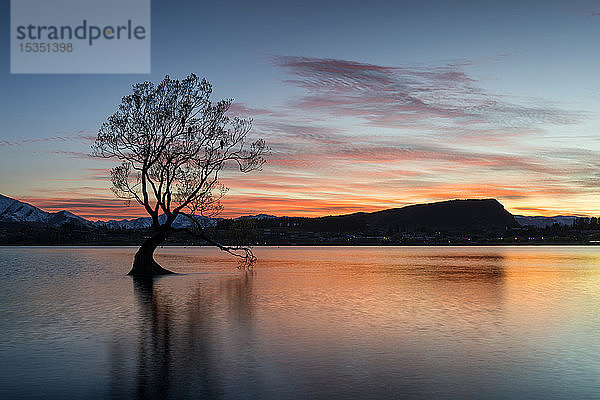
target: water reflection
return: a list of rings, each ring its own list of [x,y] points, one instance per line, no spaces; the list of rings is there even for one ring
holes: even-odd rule
[[[227,363],[228,352],[234,351],[249,354],[249,347],[252,341],[252,288],[253,276],[252,271],[235,276],[222,279],[217,287],[199,279],[181,293],[173,293],[171,285],[174,278],[133,278],[133,289],[138,318],[135,377],[135,397],[141,399],[160,399],[188,397],[199,398],[222,398],[229,389],[226,375],[244,376],[248,371],[239,371],[246,368],[246,364],[232,365]],[[116,366],[122,362],[118,341],[113,346],[111,365]],[[122,394],[123,382],[118,379],[113,379],[119,388],[112,392]],[[194,278],[190,276],[175,279]],[[222,316],[225,310],[227,317]]]
[[[218,398],[239,398],[260,397],[268,393],[286,393],[286,398],[301,398],[308,393],[314,398],[333,396],[347,398],[374,395],[379,398],[392,398],[405,392],[428,393],[428,386],[415,385],[414,379],[428,380],[440,375],[439,366],[456,359],[452,354],[477,354],[481,345],[496,336],[502,320],[505,260],[501,254],[469,255],[445,255],[441,256],[413,257],[379,264],[377,258],[347,265],[342,271],[321,259],[314,260],[316,266],[309,275],[304,271],[261,271],[260,292],[256,292],[256,274],[249,272],[209,280],[197,279],[192,275],[154,279],[134,279],[133,284],[138,320],[136,353],[135,396],[142,399],[191,397]],[[304,260],[304,269],[312,261]],[[386,388],[384,392],[378,392],[380,386]],[[440,349],[440,340],[446,345]]]
[[[464,325],[468,322],[480,325],[491,321],[485,320],[476,321],[482,313],[488,317],[499,318],[504,304],[506,280],[506,257],[500,253],[486,254],[463,254],[459,253],[428,257],[407,273],[421,292],[427,294],[424,298],[423,308],[426,312],[433,313],[432,317],[439,318],[439,314],[449,309]],[[431,303],[437,305],[432,311]]]
[[[171,360],[171,332],[172,328],[171,315],[172,308],[169,297],[161,294],[159,289],[155,287],[153,279],[141,278],[133,278],[133,287],[140,316],[140,324],[138,340],[137,355],[136,389],[138,398],[165,398],[169,395]]]
[[[457,254],[455,255],[446,255],[439,257],[432,257],[413,271],[417,275],[429,275],[435,279],[452,281],[471,282],[476,282],[476,281],[494,284],[500,284],[505,275],[505,256],[501,254],[491,254],[473,255]]]
[[[0,332],[0,371],[6,383],[0,386],[0,398],[129,398],[152,399],[198,398],[235,399],[262,398],[292,399],[531,398],[595,398],[600,367],[597,328],[600,324],[600,251],[596,248],[472,248],[261,248],[256,273],[240,273],[217,250],[173,248],[161,250],[164,264],[179,267],[182,274],[148,281],[123,276],[122,269],[132,256],[122,249],[37,250],[30,252],[0,250],[0,265],[20,257],[23,261],[0,281]],[[53,272],[52,279],[32,279],[47,276],[46,270]]]

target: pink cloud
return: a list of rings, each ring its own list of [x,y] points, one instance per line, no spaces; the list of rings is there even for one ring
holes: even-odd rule
[[[143,208],[133,201],[129,207],[122,199],[107,197],[97,197],[90,194],[74,194],[69,197],[69,194],[65,193],[64,197],[32,197],[28,196],[19,199],[49,212],[55,212],[63,210],[67,210],[79,216],[93,220],[98,219],[104,220],[140,217],[144,217],[148,215]]]
[[[407,126],[414,122],[439,118],[457,124],[473,121],[511,126],[527,126],[540,123],[560,124],[571,123],[580,119],[582,115],[541,104],[519,105],[508,102],[478,86],[477,81],[459,69],[461,65],[451,64],[432,66],[390,67],[352,61],[288,56],[274,58],[273,63],[296,78],[284,81],[307,90],[306,95],[289,106],[306,110],[321,112],[336,116],[351,116],[361,118],[373,125],[394,127]]]

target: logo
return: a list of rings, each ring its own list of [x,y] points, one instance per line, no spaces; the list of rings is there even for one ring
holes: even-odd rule
[[[128,20],[126,25],[119,26],[119,25],[101,27],[93,25],[88,26],[88,22],[84,19],[81,25],[74,28],[68,25],[59,27],[55,26],[23,25],[17,27],[17,40],[38,41],[58,41],[87,40],[90,47],[95,40],[101,39],[112,40],[131,39],[144,40],[146,37],[146,28],[143,26],[132,26],[132,21]]]
[[[101,1],[79,0],[11,0],[11,73],[150,73],[150,0],[105,0]]]

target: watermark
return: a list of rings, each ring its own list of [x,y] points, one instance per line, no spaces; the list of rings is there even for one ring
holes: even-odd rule
[[[11,73],[150,73],[150,0],[11,0]]]

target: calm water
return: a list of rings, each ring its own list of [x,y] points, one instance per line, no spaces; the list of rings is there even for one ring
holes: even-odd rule
[[[182,398],[249,399],[368,399],[452,398],[511,399],[600,399],[600,247],[463,247],[257,248],[258,262],[253,273],[238,272],[234,259],[209,248],[163,248],[157,257],[163,265],[182,274],[143,283],[126,276],[135,248],[46,248],[0,247],[0,399]]]

